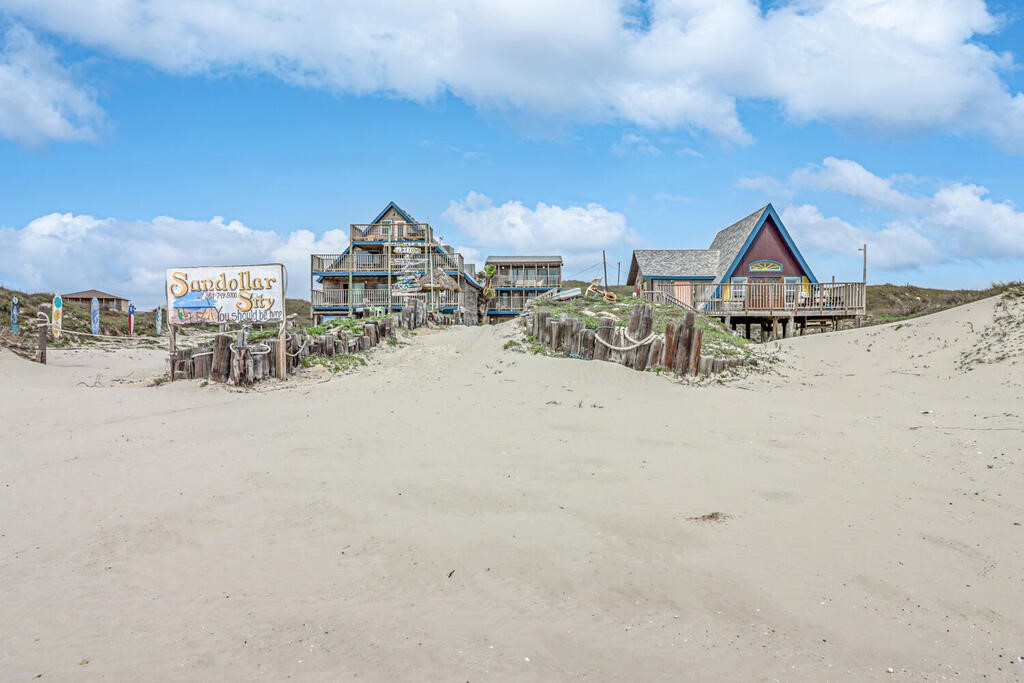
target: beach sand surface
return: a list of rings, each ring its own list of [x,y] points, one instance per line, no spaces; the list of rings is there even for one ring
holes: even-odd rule
[[[193,381],[150,386],[167,361],[157,351],[52,351],[45,367],[0,352],[0,680],[245,681],[911,681],[1024,679],[1024,368],[1019,355],[963,370],[959,363],[994,317],[993,299],[912,321],[778,342],[774,370],[721,385],[691,386],[616,366],[504,351],[511,326],[445,329],[374,353],[368,368],[337,378],[315,372],[248,393]]]

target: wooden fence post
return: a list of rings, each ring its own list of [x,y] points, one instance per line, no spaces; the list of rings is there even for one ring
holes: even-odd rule
[[[678,339],[678,330],[679,326],[674,322],[667,322],[664,337],[664,342],[661,351],[661,357],[657,359],[657,365],[671,369],[675,356]]]
[[[636,340],[641,341],[647,338],[651,334],[653,327],[653,317],[654,313],[653,308],[650,304],[644,304],[642,308],[637,333]],[[636,348],[633,358],[634,363],[633,368],[641,372],[647,368],[652,342],[650,342],[641,346]]]
[[[606,317],[602,317],[599,321],[599,325],[600,329],[596,332],[596,337],[606,342],[610,342],[612,337],[614,322],[612,318]],[[594,360],[608,361],[610,357],[609,350],[602,342],[595,345]]]
[[[678,338],[676,352],[670,367],[678,374],[683,375],[687,373],[688,362],[695,326],[695,317],[692,312],[688,312],[684,318],[681,330],[678,331]],[[665,363],[668,364],[668,358]]]
[[[211,380],[219,383],[223,383],[227,382],[231,371],[231,351],[230,349],[231,339],[230,335],[222,334],[218,334],[214,340],[211,370]]]
[[[37,319],[37,342],[36,361],[42,364],[46,364],[47,360],[47,336],[50,325],[48,312],[51,306],[50,304],[42,304],[39,308],[39,312],[45,315],[46,321],[41,317]]]
[[[696,375],[698,371],[701,353],[703,330],[699,327],[694,327],[689,350],[689,359],[687,365],[687,374]]]

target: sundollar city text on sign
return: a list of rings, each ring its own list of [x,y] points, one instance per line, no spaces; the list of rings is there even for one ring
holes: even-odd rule
[[[251,271],[245,270],[239,272],[236,277],[228,278],[227,273],[221,273],[217,279],[194,279],[190,281],[187,273],[179,271],[173,272],[169,290],[172,296],[179,298],[190,292],[237,292],[238,301],[236,305],[239,312],[271,311],[277,299],[266,296],[261,292],[275,289],[279,278],[271,277],[253,277]]]

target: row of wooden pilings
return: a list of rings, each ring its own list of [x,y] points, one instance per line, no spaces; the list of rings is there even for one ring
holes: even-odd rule
[[[584,322],[570,317],[566,313],[554,318],[548,311],[536,311],[523,318],[527,333],[544,346],[582,360],[598,360],[618,363],[636,370],[663,369],[681,375],[707,375],[743,365],[745,359],[719,359],[701,355],[703,344],[703,329],[697,325],[694,312],[688,312],[681,322],[667,322],[664,334],[653,334],[654,308],[648,304],[639,304],[633,307],[627,326],[617,326],[614,319],[605,316],[599,319],[597,329],[588,328]]]
[[[228,334],[218,334],[211,345],[192,349],[178,349],[171,356],[171,380],[204,379],[214,382],[248,386],[256,382],[277,376],[278,338],[248,343]],[[363,321],[361,334],[349,334],[340,326],[331,333],[316,335],[291,333],[285,337],[287,373],[294,372],[304,359],[312,355],[328,357],[369,350],[389,338],[396,339],[398,328],[413,330],[428,323],[443,325],[455,323],[452,317],[428,313],[424,305],[409,305],[402,311],[382,319]]]

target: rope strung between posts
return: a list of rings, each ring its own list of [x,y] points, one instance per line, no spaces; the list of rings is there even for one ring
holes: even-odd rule
[[[286,355],[293,358],[297,357],[304,351],[308,344],[309,337],[304,338],[302,346],[294,353],[286,353]]]
[[[241,347],[248,349],[251,355],[264,355],[270,353],[270,347],[264,343],[256,344],[251,346]],[[229,347],[233,355],[237,355],[239,349],[232,342]],[[212,351],[208,352],[212,354]],[[204,353],[199,355],[205,355]]]
[[[603,345],[612,350],[619,351],[626,351],[634,349],[649,343],[658,335],[653,332],[644,339],[639,341],[633,339],[624,328],[618,328],[611,326],[600,326],[595,331],[595,339]],[[615,346],[601,339],[596,332],[602,329],[623,329],[623,336],[632,344],[621,347]]]

